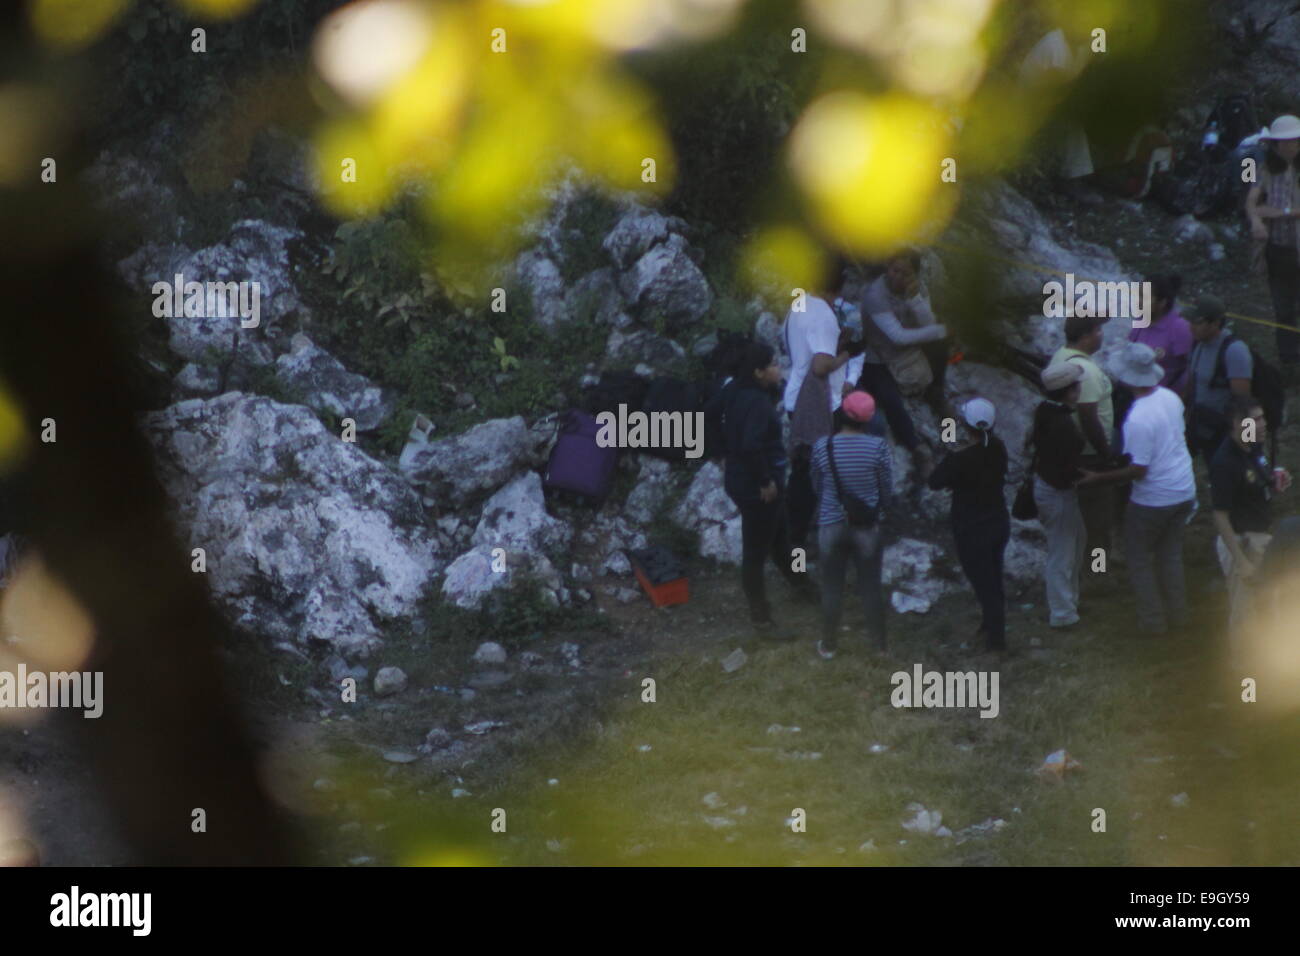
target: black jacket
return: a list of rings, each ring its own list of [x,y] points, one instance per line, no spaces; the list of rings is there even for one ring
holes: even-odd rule
[[[954,527],[969,525],[986,519],[1007,517],[1004,487],[1008,464],[1007,452],[1002,441],[990,434],[987,445],[978,443],[947,456],[933,471],[929,479],[931,489],[951,489],[953,493],[951,512],[951,520]]]
[[[770,481],[775,481],[779,490],[784,490],[787,464],[782,438],[781,424],[775,407],[777,395],[752,381],[737,381],[728,386],[723,395],[723,417],[722,428],[726,455],[725,488],[729,496],[739,505],[759,501],[759,490]]]
[[[1032,452],[1035,462],[1034,473],[1056,490],[1070,490],[1082,475],[1080,466],[1085,440],[1074,421],[1072,409],[1061,403],[1045,400],[1036,408],[1032,429]]]

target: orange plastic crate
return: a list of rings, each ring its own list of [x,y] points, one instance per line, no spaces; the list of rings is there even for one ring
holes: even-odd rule
[[[662,607],[686,603],[689,599],[689,580],[685,577],[679,578],[656,585],[651,584],[639,565],[633,562],[633,570],[642,587],[650,598],[655,607]]]

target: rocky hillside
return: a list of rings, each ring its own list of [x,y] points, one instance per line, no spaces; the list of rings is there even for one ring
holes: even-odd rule
[[[376,223],[340,227],[316,207],[307,143],[292,132],[269,128],[256,137],[245,171],[222,190],[199,192],[169,156],[183,135],[177,123],[164,118],[145,136],[107,147],[86,175],[109,220],[135,222],[107,247],[127,294],[140,304],[140,354],[159,398],[141,424],[152,442],[190,544],[205,551],[212,590],[234,626],[289,645],[312,646],[351,661],[381,647],[395,620],[413,618],[438,601],[478,609],[504,589],[537,586],[552,604],[568,607],[638,599],[624,551],[666,538],[711,560],[736,564],[740,549],[739,517],[722,489],[719,466],[623,455],[616,492],[598,513],[546,502],[539,477],[554,438],[555,419],[603,370],[632,368],[638,375],[687,374],[713,343],[716,326],[747,329],[777,345],[782,304],[740,296],[729,282],[713,227],[666,214],[631,195],[605,195],[572,176],[553,191],[549,213],[530,226],[523,251],[499,270],[511,300],[512,336],[494,336],[496,317],[455,308],[430,272],[399,255],[419,240],[397,214]],[[1079,240],[1005,179],[966,186],[959,218],[925,259],[925,279],[940,310],[958,307],[963,291],[952,278],[980,260],[996,307],[984,318],[997,338],[1043,356],[1062,344],[1060,325],[1037,312],[1044,282],[1066,272],[1097,279],[1133,281],[1110,248]],[[885,560],[895,608],[922,614],[946,589],[962,587],[943,522],[946,498],[921,490]],[[261,283],[260,325],[244,330],[237,320],[150,316],[151,287],[176,276]],[[993,400],[1018,474],[1025,428],[1039,394],[1025,379],[979,353],[951,368],[950,399],[980,394]],[[1216,7],[1235,49],[1269,47],[1278,63],[1296,51],[1300,27],[1285,4],[1254,3],[1233,11]],[[1013,584],[1029,584],[1041,562],[1041,529],[1017,524],[1007,564]],[[941,451],[939,424],[928,406],[910,403],[924,440]],[[432,435],[401,444],[418,411],[434,422]],[[908,455],[896,455],[897,490],[903,497],[914,482]],[[1113,322],[1106,329],[1105,361],[1127,331]],[[1174,120],[1194,128],[1209,105],[1196,105]],[[508,551],[506,574],[490,568],[496,546]],[[1283,70],[1269,95],[1286,92]]]
[[[407,430],[413,419],[399,385],[367,379],[311,338],[326,323],[319,315],[320,260],[310,251],[331,241],[317,232],[307,203],[268,204],[266,218],[240,218],[213,242],[185,216],[184,190],[145,154],[108,150],[90,171],[108,213],[142,205],[174,215],[171,239],[150,238],[117,258],[117,272],[134,296],[174,276],[261,283],[261,323],[244,330],[237,319],[173,317],[154,320],[166,336],[144,336],[141,355],[166,383],[167,402],[144,419],[191,546],[205,549],[212,590],[235,626],[285,643],[324,646],[346,658],[367,655],[383,642],[387,622],[416,614],[426,587],[460,607],[480,607],[492,593],[525,580],[562,606],[634,598],[626,550],[659,538],[666,520],[708,559],[736,564],[740,551],[739,515],[723,491],[718,464],[677,464],[626,453],[618,490],[598,513],[546,503],[539,478],[555,434],[553,413],[485,419],[450,437],[441,437],[452,417],[435,415],[432,439],[412,441],[400,456],[374,438],[385,427]],[[553,382],[557,413],[604,369],[633,369],[645,378],[682,371],[712,345],[719,290],[713,289],[689,223],[622,196],[608,199],[615,213],[596,244],[565,226],[590,193],[572,179],[556,191],[550,214],[531,229],[529,246],[503,272],[531,305],[531,319],[548,337],[572,321],[604,341],[598,355],[573,378]],[[936,302],[952,296],[945,279],[969,248],[1091,277],[1128,279],[1110,250],[1071,240],[1005,181],[982,188],[936,254],[927,254],[926,276]],[[946,499],[926,490],[885,560],[896,609],[922,612],[958,579],[942,519]],[[1001,430],[1017,459],[1037,391],[1011,371],[968,360],[952,368],[951,398],[982,393],[999,405]],[[1028,312],[1050,274],[998,267],[996,277],[1002,334],[1043,355],[1060,345],[1060,326]],[[1013,582],[1028,583],[1041,559],[1039,528],[1018,526],[1008,561]],[[780,319],[761,299],[752,299],[730,321],[779,347]],[[274,173],[280,183],[306,181],[305,146],[276,133]],[[940,448],[939,424],[927,405],[910,403],[925,440]],[[455,425],[474,421],[477,401],[458,390]],[[910,458],[900,450],[896,462],[900,496],[911,488]],[[507,573],[494,573],[490,553],[498,546],[508,550]],[[352,419],[361,441],[346,441],[343,420]],[[238,205],[241,183],[223,200]]]

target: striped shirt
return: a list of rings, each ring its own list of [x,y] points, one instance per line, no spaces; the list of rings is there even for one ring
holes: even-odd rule
[[[846,493],[859,498],[870,506],[882,508],[888,504],[892,491],[892,456],[888,442],[874,435],[836,434],[835,439],[835,459],[841,485]],[[820,500],[817,518],[818,527],[845,521],[846,517],[840,503],[828,456],[828,439],[823,437],[814,444],[811,459],[811,477],[813,488]]]

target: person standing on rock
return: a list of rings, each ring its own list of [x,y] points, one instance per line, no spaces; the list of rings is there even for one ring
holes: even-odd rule
[[[882,549],[880,515],[889,502],[892,490],[892,455],[887,441],[867,432],[876,410],[872,396],[859,390],[846,395],[836,415],[837,434],[819,439],[812,451],[812,482],[819,499],[817,519],[822,562],[822,636],[815,648],[824,660],[835,657],[842,613],[843,585],[850,557],[856,565],[858,585],[863,599],[869,641],[879,652],[886,648],[885,606],[881,587]]]
[[[965,402],[960,409],[968,434],[966,445],[940,461],[928,480],[932,489],[953,491],[950,520],[960,563],[975,593],[982,610],[981,624],[975,636],[982,637],[989,651],[1005,650],[1005,600],[1003,580],[1003,561],[1010,534],[1010,520],[1004,492],[1008,461],[1005,445],[993,432],[997,410],[990,401],[977,397]]]
[[[791,365],[784,394],[784,408],[790,416],[790,453],[789,528],[794,547],[807,548],[816,502],[810,479],[810,456],[813,443],[832,432],[832,414],[839,406],[846,389],[846,365],[862,351],[862,345],[853,345],[851,333],[842,330],[830,302],[842,287],[846,265],[842,258],[835,258],[816,295],[809,291],[804,297],[802,311],[793,306],[784,323],[784,343]]]
[[[1133,483],[1125,519],[1125,547],[1141,630],[1159,636],[1188,623],[1183,563],[1183,548],[1186,526],[1195,508],[1196,489],[1191,456],[1182,432],[1185,407],[1174,392],[1158,386],[1164,371],[1156,362],[1155,350],[1140,343],[1128,343],[1116,364],[1119,382],[1131,390],[1135,398],[1124,425],[1124,445],[1131,464],[1105,473],[1086,473],[1080,484],[1129,481]]]
[[[793,571],[785,502],[787,461],[782,436],[781,423],[775,407],[782,372],[772,348],[764,343],[749,343],[734,367],[735,379],[726,394],[722,423],[726,459],[724,488],[741,513],[742,527],[742,584],[756,637],[764,639],[791,640],[794,636],[774,625],[764,583],[764,569],[769,557],[805,603],[817,603],[818,592],[806,573]]]
[[[928,447],[922,444],[903,400],[903,389],[925,394],[927,400],[942,416],[947,362],[946,327],[937,322],[920,281],[921,254],[916,249],[904,248],[887,260],[885,273],[866,289],[861,309],[866,347],[862,372],[857,386],[872,395],[883,410],[894,438],[911,453],[917,472],[917,486],[925,482],[934,463]]]
[[[1098,471],[1111,465],[1114,431],[1113,386],[1109,376],[1092,358],[1102,346],[1104,318],[1072,316],[1064,321],[1066,344],[1053,355],[1049,364],[1065,363],[1076,364],[1084,370],[1074,414],[1076,424],[1086,440],[1080,467]],[[1114,488],[1109,485],[1096,485],[1079,490],[1079,504],[1086,530],[1085,552],[1092,555],[1098,548],[1108,555],[1112,552],[1111,530],[1114,513]]]
[[[1075,484],[1084,475],[1080,466],[1085,440],[1077,425],[1073,411],[1078,402],[1084,370],[1078,362],[1049,364],[1040,375],[1047,398],[1036,408],[1029,437],[1032,448],[1031,468],[1034,474],[1033,495],[1047,540],[1047,557],[1044,575],[1050,626],[1054,628],[1072,627],[1079,622],[1078,606],[1081,569],[1084,561],[1086,534]]]
[[[1300,119],[1293,115],[1283,115],[1274,120],[1263,139],[1268,142],[1268,150],[1258,183],[1248,190],[1246,205],[1253,240],[1262,245],[1262,258],[1266,268],[1276,323],[1290,328],[1276,330],[1276,344],[1279,360],[1288,371],[1294,371],[1300,361],[1300,335],[1295,331],[1298,299],[1300,292],[1300,194],[1296,187],[1300,179]]]

